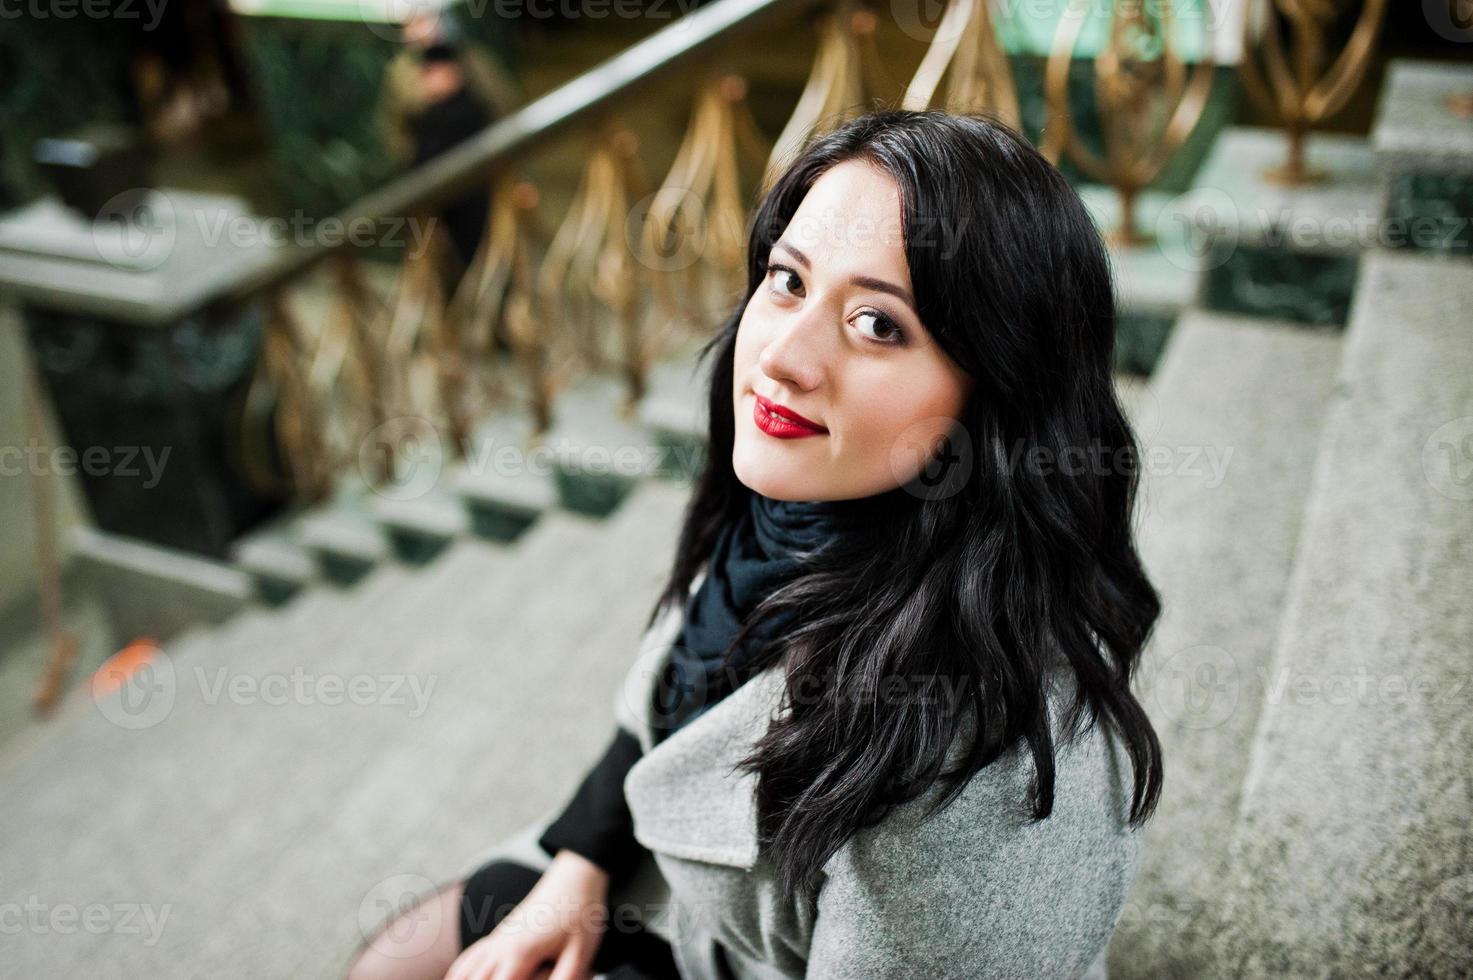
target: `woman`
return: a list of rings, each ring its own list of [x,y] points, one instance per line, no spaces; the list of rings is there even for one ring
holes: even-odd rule
[[[747,293],[711,344],[710,455],[689,504],[672,570],[619,699],[619,732],[562,815],[530,830],[545,857],[533,869],[503,853],[420,906],[417,955],[386,942],[360,961],[361,976],[482,978],[618,976],[883,978],[1104,976],[1104,949],[1141,861],[1141,830],[1161,791],[1160,745],[1129,684],[1160,606],[1131,540],[1137,449],[1112,387],[1113,295],[1107,258],[1091,220],[1064,178],[1014,131],[984,118],[898,110],[871,113],[810,144],[763,199],[750,230]]]

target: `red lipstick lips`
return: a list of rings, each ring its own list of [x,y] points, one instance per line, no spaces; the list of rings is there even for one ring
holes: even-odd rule
[[[787,439],[821,435],[827,432],[825,428],[793,411],[758,394],[754,406],[754,423],[764,432],[775,437]]]

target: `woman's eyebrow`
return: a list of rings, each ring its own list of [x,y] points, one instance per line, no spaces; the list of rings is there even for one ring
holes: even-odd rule
[[[893,295],[902,300],[915,312],[915,303],[909,291],[902,287],[881,279],[867,276],[853,276],[849,282],[866,288]],[[771,247],[781,248],[789,253],[806,269],[812,267],[809,258],[800,250],[784,241],[780,240]]]

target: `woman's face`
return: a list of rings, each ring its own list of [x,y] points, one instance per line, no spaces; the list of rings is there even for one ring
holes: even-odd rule
[[[901,233],[900,189],[886,172],[863,160],[835,164],[814,183],[768,256],[767,275],[748,302],[739,324],[734,353],[733,392],[735,415],[733,466],[737,478],[753,491],[782,500],[840,500],[874,495],[907,482],[930,460],[964,408],[973,382],[932,340],[915,311]],[[817,429],[769,419],[761,398],[816,424]]]

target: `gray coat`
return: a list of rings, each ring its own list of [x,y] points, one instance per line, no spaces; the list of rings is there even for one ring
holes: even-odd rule
[[[656,745],[648,708],[661,664],[679,628],[681,610],[667,610],[642,636],[638,654],[615,698],[619,724],[638,737],[645,754],[628,772],[624,786],[637,840],[653,853],[632,884],[609,898],[615,915],[635,913],[648,928],[670,940],[685,980],[762,980],[803,977],[855,980],[1085,977],[1104,980],[1104,951],[1141,863],[1142,833],[1126,824],[1130,783],[1129,757],[1102,725],[1058,755],[1053,814],[1041,824],[1027,824],[1024,798],[1033,768],[1026,750],[1008,752],[973,777],[960,797],[927,822],[920,819],[939,787],[891,811],[881,822],[854,835],[824,866],[824,882],[814,905],[786,902],[756,840],[755,775],[730,771],[780,708],[784,674],[776,665],[753,676],[722,700]],[[530,846],[546,820],[521,835],[522,854],[544,867],[547,859]],[[1073,688],[1060,682],[1050,696],[1061,706]],[[960,738],[948,757],[948,765],[965,749]]]

